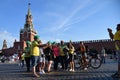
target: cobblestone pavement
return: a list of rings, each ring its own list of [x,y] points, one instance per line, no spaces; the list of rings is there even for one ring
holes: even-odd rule
[[[31,71],[30,73],[26,72],[25,73],[25,68],[21,68],[17,65],[19,64],[11,63],[13,64],[5,63],[0,63],[0,80],[120,80],[117,78],[112,78],[111,75],[115,73],[117,70],[117,62],[111,59],[107,59],[106,63],[105,64],[101,64],[103,65],[98,69],[94,69],[90,68],[89,69],[85,71],[86,70],[75,70],[75,72],[63,71],[59,71],[55,72],[55,71],[49,73],[43,74],[45,75],[40,75],[40,77],[38,78],[33,77]]]

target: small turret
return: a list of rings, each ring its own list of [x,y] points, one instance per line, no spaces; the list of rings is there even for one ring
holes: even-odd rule
[[[5,40],[3,41],[3,45],[2,49],[7,49],[7,41]]]

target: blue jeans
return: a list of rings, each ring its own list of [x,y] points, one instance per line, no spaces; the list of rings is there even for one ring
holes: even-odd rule
[[[105,63],[105,56],[101,56],[101,59],[102,63]]]
[[[39,62],[39,56],[31,56],[31,61],[32,67],[35,67]]]

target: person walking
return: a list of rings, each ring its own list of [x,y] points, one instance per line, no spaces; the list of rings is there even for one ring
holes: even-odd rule
[[[106,57],[106,53],[104,47],[102,47],[101,54],[101,59],[102,63],[105,63],[106,62],[105,57]]]
[[[114,75],[113,73],[112,77],[119,77],[120,79],[120,24],[117,24],[116,30],[115,34],[112,33],[112,29],[109,28],[107,29],[109,33],[110,38],[115,40],[116,53],[118,54],[118,70]]]

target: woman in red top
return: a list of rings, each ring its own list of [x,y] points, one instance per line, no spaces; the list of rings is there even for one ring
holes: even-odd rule
[[[58,66],[58,64],[60,56],[59,57],[60,53],[60,49],[57,43],[55,42],[53,42],[52,51],[53,49],[54,61],[54,70],[57,70]]]

